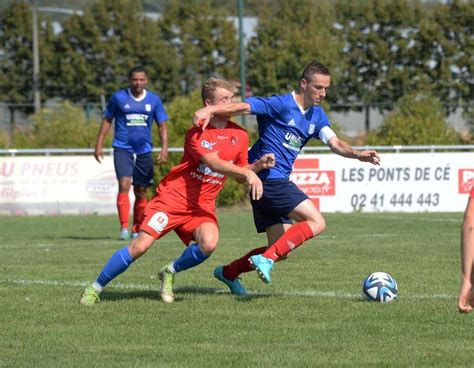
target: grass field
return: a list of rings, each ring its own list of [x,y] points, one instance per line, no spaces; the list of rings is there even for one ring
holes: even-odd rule
[[[102,295],[102,303],[92,307],[79,306],[78,301],[82,288],[94,279],[113,251],[126,244],[117,240],[117,220],[115,216],[1,217],[0,266],[0,366],[5,367],[312,367],[344,366],[349,367],[435,366],[442,367],[473,366],[474,349],[472,326],[474,315],[459,315],[455,307],[460,277],[459,243],[462,214],[388,214],[326,214],[327,228],[324,234],[296,250],[287,261],[276,264],[270,285],[263,284],[254,273],[245,274],[242,281],[252,293],[248,298],[233,297],[212,275],[213,268],[265,242],[264,236],[255,233],[250,211],[221,211],[221,245],[211,258],[197,268],[179,274],[175,283],[177,299],[171,306],[159,301],[157,271],[182,252],[182,247],[175,235],[170,235],[158,242],[149,252],[109,285]],[[368,303],[360,298],[363,278],[373,271],[384,271],[393,275],[399,284],[399,299],[389,304]]]

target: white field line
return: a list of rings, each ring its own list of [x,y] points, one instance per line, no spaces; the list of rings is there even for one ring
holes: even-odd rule
[[[362,299],[361,294],[355,294],[347,292],[335,291],[320,291],[316,290],[298,291],[294,290],[292,291],[278,291],[273,292],[255,291],[249,292],[250,295],[284,297],[320,297],[347,299]],[[91,283],[81,281],[49,280],[33,280],[4,278],[0,278],[0,283],[6,284],[23,285],[33,285],[63,287],[85,287]],[[108,289],[119,289],[143,291],[154,291],[159,292],[159,288],[155,285],[136,284],[115,282],[108,286]],[[221,294],[229,293],[227,290],[214,288],[185,287],[183,288],[176,288],[173,290],[177,292],[190,293]],[[424,294],[404,293],[400,295],[403,298],[416,300],[425,299],[455,299],[456,296],[448,294]]]
[[[438,222],[448,222],[461,223],[462,219],[461,216],[459,220],[455,219],[446,219],[433,217],[405,216],[404,215],[403,220],[416,221]],[[400,220],[400,217],[396,216],[392,216],[385,214],[381,215],[377,215],[378,218]]]
[[[341,235],[320,235],[315,239],[338,239],[351,238],[349,239],[358,238],[379,238],[394,237],[398,237],[401,235],[398,233],[386,233],[382,234],[363,234]],[[61,247],[61,244],[51,243],[40,243],[18,244],[8,244],[1,244],[0,249],[23,249],[27,247],[34,248],[45,248],[45,250],[49,250],[49,248],[56,248]],[[160,239],[155,245],[173,244],[177,244],[181,245],[180,240],[164,242]],[[96,244],[119,244],[119,241],[99,241],[101,242]],[[225,244],[225,239],[220,243]],[[124,242],[122,246],[128,244]]]

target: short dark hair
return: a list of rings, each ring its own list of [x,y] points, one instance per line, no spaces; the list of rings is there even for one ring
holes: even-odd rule
[[[130,69],[128,74],[128,78],[131,79],[133,73],[145,73],[146,76],[147,74],[147,73],[146,69],[142,66],[135,66]]]
[[[300,78],[309,81],[311,80],[313,75],[315,74],[324,75],[330,76],[330,72],[328,68],[319,62],[315,61],[312,61],[305,67]]]

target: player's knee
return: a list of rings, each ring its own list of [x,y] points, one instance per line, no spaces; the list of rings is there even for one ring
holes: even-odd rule
[[[321,234],[325,229],[326,228],[326,224],[325,219],[321,216],[317,218],[310,221],[308,221],[308,223],[312,231],[314,236]]]
[[[202,253],[207,254],[205,255],[209,256],[214,252],[217,247],[217,239],[207,239],[199,243],[199,247]]]
[[[138,239],[135,239],[131,244],[129,248],[130,256],[134,259],[141,257],[150,247],[152,245],[145,242]]]

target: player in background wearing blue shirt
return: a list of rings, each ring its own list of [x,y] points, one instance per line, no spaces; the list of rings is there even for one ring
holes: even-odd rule
[[[271,272],[275,261],[286,258],[288,254],[309,239],[323,232],[326,225],[323,217],[312,202],[289,178],[294,163],[299,153],[310,139],[319,139],[328,145],[333,152],[341,156],[379,165],[380,159],[379,154],[374,150],[357,151],[346,142],[338,138],[331,128],[328,117],[320,105],[327,93],[330,83],[330,71],[319,62],[312,62],[305,67],[300,80],[298,89],[290,93],[267,98],[257,97],[249,97],[243,102],[226,105],[210,106],[197,110],[194,117],[194,124],[205,128],[212,116],[217,115],[231,116],[253,114],[257,116],[259,138],[251,148],[249,154],[249,163],[253,162],[266,153],[274,153],[276,162],[273,168],[260,171],[258,175],[263,181],[263,197],[258,201],[251,201],[255,224],[258,232],[266,232],[268,246],[254,249],[244,256],[224,266],[217,267],[214,271],[215,277],[226,284],[233,294],[245,295],[246,291],[238,279],[238,275],[255,269],[262,280],[268,284],[271,280]]]
[[[168,145],[167,114],[159,96],[145,89],[148,80],[146,70],[140,66],[135,66],[129,72],[129,88],[115,92],[108,102],[97,138],[94,155],[96,160],[101,163],[104,157],[103,152],[103,141],[111,126],[112,121],[115,120],[115,131],[112,145],[114,149],[114,165],[119,186],[119,191],[117,197],[117,206],[121,228],[120,239],[127,241],[130,237],[128,228],[130,207],[129,192],[133,182],[135,198],[133,216],[132,237],[136,237],[147,202],[146,192],[148,186],[152,185],[154,160],[152,150],[152,129],[153,121],[157,121],[161,144],[161,150],[157,158],[158,164],[166,162],[168,154]]]

